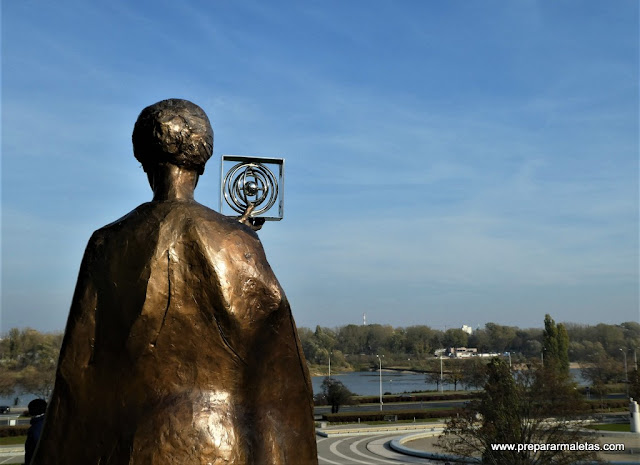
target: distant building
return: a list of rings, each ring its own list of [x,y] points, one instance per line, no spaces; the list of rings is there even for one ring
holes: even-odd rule
[[[447,356],[454,358],[466,358],[478,355],[477,354],[477,348],[455,347],[450,347],[447,351]]]
[[[461,330],[469,335],[471,335],[473,332],[473,328],[467,325],[462,325]]]

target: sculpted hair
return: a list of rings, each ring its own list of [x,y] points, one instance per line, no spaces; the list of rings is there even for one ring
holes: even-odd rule
[[[160,163],[168,163],[203,173],[205,164],[212,155],[213,151],[213,131],[207,116],[201,108],[190,101],[178,99],[167,99],[149,106],[142,110],[135,124],[132,137],[134,156],[142,165],[145,171]]]

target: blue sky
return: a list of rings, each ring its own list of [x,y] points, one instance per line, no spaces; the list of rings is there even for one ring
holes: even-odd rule
[[[541,326],[546,312],[556,320],[589,324],[639,321],[638,192],[638,7],[637,1],[450,1],[446,2],[355,0],[350,2],[170,1],[42,2],[2,1],[2,330],[28,326],[43,330],[63,330],[84,247],[92,231],[116,219],[152,197],[143,171],[132,155],[130,137],[136,117],[145,106],[169,97],[192,99],[209,114],[215,133],[215,152],[195,193],[198,202],[218,207],[219,158],[223,153],[286,158],[285,220],[267,224],[260,233],[270,262],[289,297],[298,326],[336,326],[363,321],[400,326],[427,324],[440,329],[493,322],[524,327]]]

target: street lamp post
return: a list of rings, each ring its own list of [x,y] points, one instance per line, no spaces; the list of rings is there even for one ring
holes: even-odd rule
[[[627,357],[626,351],[621,348],[619,349],[623,354],[624,358],[624,362],[625,380],[627,397],[629,397],[629,383],[628,376]]]
[[[328,355],[328,374],[329,380],[331,377],[331,352],[329,352]]]
[[[379,362],[379,383],[380,403],[380,411],[384,410],[383,409],[383,405],[382,386],[382,368],[381,361],[383,356],[385,355],[379,356],[377,353],[376,357],[378,358]]]
[[[440,356],[440,389],[442,393],[443,391],[443,358],[441,354]]]

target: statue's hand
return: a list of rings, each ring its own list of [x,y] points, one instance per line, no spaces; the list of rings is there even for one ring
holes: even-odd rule
[[[242,216],[238,220],[242,223],[250,227],[255,231],[259,231],[265,222],[265,219],[260,217],[254,217],[256,218],[250,216],[252,212],[255,208],[255,204],[250,204],[247,208]]]

